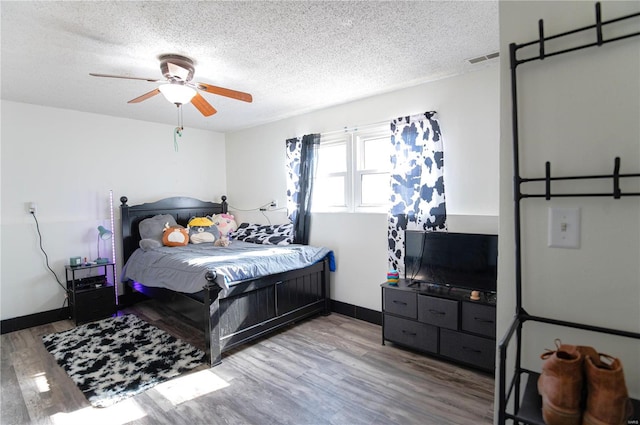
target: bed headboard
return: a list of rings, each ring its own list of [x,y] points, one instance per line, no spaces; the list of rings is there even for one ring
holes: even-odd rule
[[[186,227],[189,220],[195,216],[210,216],[214,214],[228,213],[228,205],[226,201],[226,195],[221,197],[222,203],[209,202],[187,197],[175,197],[167,198],[154,202],[131,206],[127,205],[128,198],[125,196],[120,197],[121,206],[120,204],[122,223],[123,265],[127,261],[129,257],[139,246],[140,236],[138,228],[139,223],[146,218],[152,217],[158,214],[170,214],[176,218],[177,223]]]

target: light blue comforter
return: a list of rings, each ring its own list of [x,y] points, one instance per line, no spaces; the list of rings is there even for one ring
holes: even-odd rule
[[[131,256],[122,270],[122,281],[132,280],[150,287],[161,287],[185,293],[197,293],[208,283],[205,277],[208,271],[213,271],[217,274],[216,283],[226,289],[234,282],[302,268],[320,261],[329,254],[332,271],[334,268],[333,253],[328,248],[294,244],[284,246],[262,245],[239,241],[232,241],[228,247],[215,247],[212,243],[198,244],[191,244],[179,247],[163,247],[145,250],[139,248]]]

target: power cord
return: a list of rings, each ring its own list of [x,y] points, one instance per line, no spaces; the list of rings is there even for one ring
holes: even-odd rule
[[[271,225],[271,223],[270,219],[265,213],[266,210],[262,208],[260,208],[260,211],[263,216],[264,216],[268,223],[268,225]]]
[[[245,212],[257,211],[266,212],[272,212],[277,211],[286,210],[286,207],[278,207],[274,206],[277,205],[274,200],[258,207],[247,209],[245,209],[237,208],[231,205],[228,206],[230,210],[233,210]]]
[[[227,207],[231,210],[241,211],[244,212],[259,211],[257,210],[263,211],[267,211],[267,209],[266,208],[270,206],[271,202],[265,204],[258,207],[247,209],[245,209],[237,208],[231,205]]]
[[[46,266],[53,275],[57,282],[65,292],[66,295],[67,289],[62,283],[59,279],[57,275],[54,271],[50,266],[48,256],[42,245],[42,236],[40,230],[38,221],[35,212],[30,212],[36,224],[36,228],[39,239],[39,245],[41,250],[45,257]],[[67,300],[65,295],[65,300],[63,303],[63,307]]]
[[[247,212],[260,211],[267,221],[270,226],[271,224],[270,218],[264,212],[273,212],[277,211],[286,210],[286,207],[273,207],[276,205],[275,201],[272,201],[258,207],[247,209],[243,209],[237,208],[231,205],[228,206],[230,210],[240,211],[243,212]]]

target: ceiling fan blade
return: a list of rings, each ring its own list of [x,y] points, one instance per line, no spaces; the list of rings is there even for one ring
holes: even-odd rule
[[[97,77],[119,78],[121,79],[140,80],[151,82],[162,82],[166,80],[162,80],[147,78],[133,77],[114,75],[106,74],[94,73],[90,73],[89,75]]]
[[[213,115],[218,111],[214,107],[207,102],[199,93],[195,93],[197,94],[192,98],[191,102],[203,115],[207,117]]]
[[[156,88],[157,89],[155,89],[140,96],[129,101],[127,102],[130,103],[139,103],[160,93],[160,90]]]
[[[203,83],[197,83],[196,85],[198,89],[205,91],[209,93],[215,94],[239,100],[251,103],[252,101],[252,94],[242,92],[220,87],[215,86]]]

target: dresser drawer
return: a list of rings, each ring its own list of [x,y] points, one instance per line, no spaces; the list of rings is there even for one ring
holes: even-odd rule
[[[400,344],[408,346],[419,350],[437,353],[438,343],[438,329],[432,326],[410,320],[388,315],[384,315],[384,339]]]
[[[384,312],[398,315],[414,319],[417,319],[417,303],[416,294],[412,292],[392,289],[384,288]]]
[[[81,323],[88,322],[109,317],[115,313],[115,306],[99,306],[95,305],[95,306],[82,307],[77,309],[76,312],[77,317],[75,319],[76,323]]]
[[[458,329],[458,301],[421,295],[418,295],[418,321],[441,327],[456,330]]]
[[[86,322],[104,318],[110,316],[116,312],[114,287],[110,285],[102,288],[90,289],[88,290],[76,291],[72,306],[74,314],[74,320],[78,323]]]
[[[496,309],[494,306],[475,304],[468,302],[462,302],[462,322],[461,329],[473,333],[490,337],[495,338],[496,334]]]
[[[113,286],[109,285],[101,288],[97,288],[88,290],[77,290],[75,294],[75,298],[78,305],[97,304],[107,303],[111,303],[115,304],[115,295]]]
[[[492,370],[495,368],[495,340],[493,340],[444,329],[440,329],[440,354],[447,357],[485,369]]]

